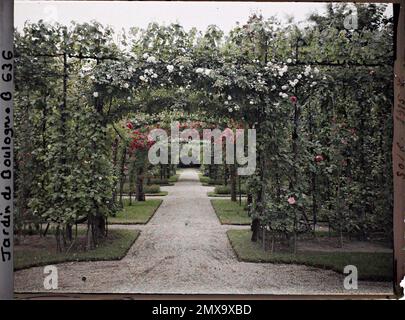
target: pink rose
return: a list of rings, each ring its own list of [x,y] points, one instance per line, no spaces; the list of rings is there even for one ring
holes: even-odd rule
[[[290,99],[291,103],[296,104],[298,99],[297,98],[296,96],[291,96]]]
[[[290,205],[294,205],[296,203],[296,199],[292,196],[287,199],[289,200],[287,200]]]

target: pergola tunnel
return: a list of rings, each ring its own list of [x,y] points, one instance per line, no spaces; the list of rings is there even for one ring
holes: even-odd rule
[[[188,30],[177,24],[160,25],[152,22],[147,28],[136,28],[118,37],[114,30],[97,22],[74,23],[70,26],[43,22],[29,23],[14,34],[15,72],[14,120],[15,194],[14,228],[15,238],[15,271],[59,262],[122,259],[139,236],[164,212],[187,179],[197,179],[196,198],[207,197],[221,225],[239,225],[225,232],[238,261],[302,264],[343,273],[347,265],[357,265],[360,281],[393,282],[393,234],[394,185],[392,149],[394,138],[394,58],[395,20],[383,14],[386,5],[357,4],[358,28],[348,30],[343,23],[347,8],[345,4],[330,4],[325,13],[312,15],[305,27],[292,23],[282,24],[277,19],[251,14],[246,24],[238,24],[227,34],[214,25],[204,31]],[[188,215],[184,225],[194,223]],[[146,225],[132,230],[134,224]],[[153,228],[167,227],[153,224]]]

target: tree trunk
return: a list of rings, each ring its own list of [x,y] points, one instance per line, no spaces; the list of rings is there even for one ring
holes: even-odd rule
[[[123,188],[125,181],[125,164],[127,151],[127,147],[125,145],[123,151],[123,152],[121,160],[120,180],[119,197],[119,202],[122,207],[124,206],[123,201]]]
[[[118,137],[114,140],[113,147],[113,168],[115,174],[116,172],[117,168],[118,146],[119,148],[119,139]],[[115,204],[117,199],[117,190],[116,186],[115,186],[112,193],[112,200],[113,204]]]
[[[251,239],[252,242],[257,242],[259,230],[260,224],[260,222],[258,218],[254,218],[251,225],[252,236]]]
[[[224,165],[224,167],[223,174],[224,174],[223,178],[223,182],[226,187],[228,184],[228,167],[225,163]]]
[[[138,169],[136,180],[136,197],[137,201],[145,201],[145,196],[143,188],[144,176],[144,171],[143,167],[139,168]]]
[[[237,195],[236,170],[236,165],[232,164],[234,165],[230,165],[230,187],[231,197],[231,201],[236,202],[237,200]]]
[[[247,195],[247,204],[248,206],[252,204],[253,202],[253,198],[252,193],[248,192]]]
[[[67,225],[66,226],[66,231],[65,229],[66,235],[66,237],[70,243],[73,239],[73,235],[72,226],[73,225],[69,224]]]

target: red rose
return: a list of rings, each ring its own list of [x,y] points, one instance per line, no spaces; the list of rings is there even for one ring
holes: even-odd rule
[[[315,158],[315,162],[317,162],[318,163],[323,161],[324,159],[325,158],[321,155],[316,155]]]
[[[131,129],[132,131],[133,127],[133,126],[131,122],[128,122],[127,124],[127,128]]]
[[[297,98],[296,96],[291,96],[290,99],[291,103],[296,104],[298,99]]]

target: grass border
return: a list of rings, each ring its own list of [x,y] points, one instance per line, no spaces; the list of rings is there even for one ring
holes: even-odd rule
[[[152,218],[155,214],[158,209],[159,209],[163,202],[163,200],[162,199],[150,216],[144,223],[138,222],[108,222],[109,225],[146,225]],[[155,199],[158,200],[160,199]]]
[[[169,192],[167,191],[161,191],[158,193],[145,193],[145,196],[152,197],[160,196],[164,196],[168,195]],[[123,197],[124,196],[129,198],[129,193],[123,193]],[[135,194],[134,194],[133,195],[134,200],[136,196]]]
[[[231,194],[220,194],[216,193],[213,191],[209,191],[208,193],[207,191],[207,196],[210,197],[231,197]],[[241,198],[246,198],[246,196],[247,195],[243,194],[242,193]],[[239,194],[237,194],[237,198],[239,198]]]
[[[135,233],[134,237],[129,243],[128,247],[120,254],[107,259],[100,258],[96,257],[84,257],[80,258],[73,256],[69,256],[55,257],[51,259],[45,261],[41,261],[30,263],[20,267],[14,267],[14,272],[28,269],[36,267],[46,266],[46,265],[67,263],[74,262],[85,262],[108,261],[119,261],[123,259],[127,254],[141,234],[141,230],[135,229],[131,230],[125,229],[114,229],[107,232],[114,232]],[[93,251],[100,249],[101,251],[102,246],[87,252],[89,254]],[[83,253],[86,253],[84,250]]]
[[[167,191],[162,191],[158,193],[146,193],[145,196],[150,197],[165,196],[167,196],[169,192]]]
[[[329,270],[337,273],[341,275],[346,275],[336,266],[329,266],[324,264],[308,261],[302,261],[291,259],[289,260],[285,259],[275,258],[274,261],[264,261],[266,260],[244,258],[240,256],[239,252],[235,248],[235,246],[230,237],[229,232],[232,231],[246,231],[239,229],[230,229],[226,231],[226,234],[229,242],[236,257],[239,262],[255,263],[268,264],[281,264],[302,265],[319,269],[324,270]],[[359,281],[382,282],[393,282],[393,276],[389,277],[384,275],[378,276],[379,275],[367,276],[361,276],[359,273],[358,278]],[[313,254],[319,253],[314,251],[309,251],[304,253]],[[286,253],[287,256],[292,254]]]
[[[222,200],[220,199],[210,199],[210,203],[217,217],[217,218],[221,225],[226,225],[233,226],[231,225],[240,226],[249,226],[252,224],[250,223],[245,223],[247,224],[241,223],[226,223],[222,222],[220,216],[217,211],[215,207],[212,202],[212,201],[217,200]],[[229,200],[227,199],[222,199],[225,200]]]

